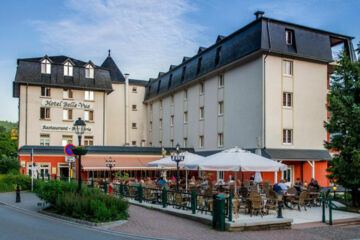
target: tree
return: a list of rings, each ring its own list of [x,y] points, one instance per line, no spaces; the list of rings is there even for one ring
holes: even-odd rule
[[[339,54],[339,65],[335,67],[334,73],[331,79],[328,109],[330,113],[330,117],[329,121],[324,123],[325,128],[332,136],[329,142],[324,142],[327,149],[337,151],[333,158],[329,163],[329,168],[326,170],[330,173],[328,177],[346,188],[351,189],[352,201],[354,207],[360,207],[360,194],[359,190],[360,184],[360,62],[351,62],[349,57],[344,53]]]
[[[17,141],[11,139],[11,133],[8,131],[3,131],[5,132],[0,132],[0,155],[15,156],[17,155]]]
[[[18,159],[15,157],[10,156],[2,155],[0,161],[0,173],[2,174],[6,174],[10,172],[15,172],[15,171],[19,172],[20,167]]]

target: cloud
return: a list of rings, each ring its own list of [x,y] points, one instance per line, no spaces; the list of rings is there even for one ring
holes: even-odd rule
[[[112,52],[112,56],[122,71],[130,73],[132,78],[148,79],[150,77],[157,76],[158,71],[166,71],[170,64],[178,64],[184,55],[194,55],[202,36],[203,27],[186,19],[186,14],[196,11],[195,7],[185,0],[107,0],[69,0],[65,3],[68,10],[64,17],[54,22],[42,20],[30,22],[41,33],[41,40],[48,55],[55,55],[62,54],[83,60],[93,60],[100,65],[105,58],[109,48]]]

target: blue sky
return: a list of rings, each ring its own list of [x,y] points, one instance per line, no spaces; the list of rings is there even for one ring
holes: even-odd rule
[[[170,64],[179,64],[183,56],[191,56],[195,54],[199,46],[209,47],[215,40],[218,35],[228,35],[255,19],[253,13],[257,10],[265,10],[265,16],[355,37],[353,43],[355,47],[360,39],[359,16],[360,0],[300,0],[296,1],[270,0],[131,0],[32,0],[2,0],[0,7],[0,50],[0,102],[2,109],[0,113],[0,120],[6,120],[17,121],[18,115],[17,103],[19,99],[12,98],[12,82],[15,76],[17,58],[40,57],[46,55],[66,55],[85,61],[90,60],[100,65],[107,55],[107,49],[112,49],[112,56],[122,71],[130,73],[131,78],[145,79],[156,76],[159,71],[167,71]]]

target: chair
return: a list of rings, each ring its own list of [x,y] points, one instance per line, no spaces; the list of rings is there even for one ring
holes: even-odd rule
[[[301,207],[304,207],[305,212],[306,210],[306,203],[307,193],[308,192],[304,191],[302,193],[301,191],[299,198],[297,199],[293,199],[291,203],[294,206],[298,205],[298,210],[301,211]]]
[[[274,211],[278,212],[278,199],[275,193],[275,196],[273,195],[270,196],[266,202],[265,207],[267,216],[269,214],[269,210],[276,210]]]
[[[264,214],[263,208],[264,210],[263,202],[260,196],[253,195],[251,198],[251,210],[250,214],[252,217],[255,211],[258,215],[259,212],[263,218],[263,212]]]
[[[185,208],[187,205],[187,201],[184,201],[181,193],[177,192],[176,192],[174,196],[175,203],[174,207],[185,209]]]
[[[244,199],[247,198],[248,194],[248,189],[245,187],[241,187],[240,192],[241,195]]]
[[[229,184],[229,192],[232,196],[233,195],[236,193],[235,188],[235,182],[233,182]]]

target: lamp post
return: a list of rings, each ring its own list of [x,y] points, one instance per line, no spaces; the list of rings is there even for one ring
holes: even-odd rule
[[[80,118],[79,118],[75,121],[74,126],[76,135],[77,133],[79,144],[79,148],[81,145],[81,140],[83,133],[84,135],[86,125],[84,121]],[[78,193],[82,192],[81,191],[81,186],[82,182],[81,175],[81,154],[79,154],[78,157]]]
[[[333,186],[334,200],[336,199],[336,194],[337,186],[335,185]]]
[[[179,189],[179,180],[180,176],[179,171],[179,163],[184,160],[185,157],[183,152],[180,152],[180,147],[178,143],[176,146],[176,152],[171,154],[171,160],[176,162],[177,164],[177,170],[176,187],[176,191],[180,190]]]
[[[111,155],[108,159],[105,159],[106,168],[107,167],[109,167],[110,171],[110,180],[111,178],[111,171],[114,166],[115,168],[115,163],[116,161],[112,159]]]

